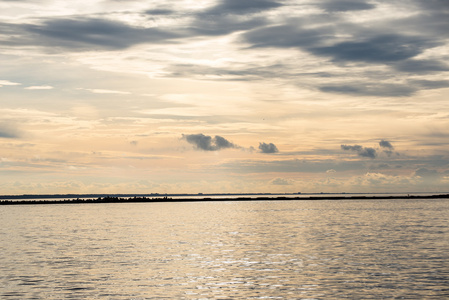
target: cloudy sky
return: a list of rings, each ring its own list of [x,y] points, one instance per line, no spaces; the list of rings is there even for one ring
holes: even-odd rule
[[[0,194],[61,193],[118,193],[337,192],[432,192],[449,190],[449,0],[164,0],[88,0],[73,1],[51,0],[0,0]]]

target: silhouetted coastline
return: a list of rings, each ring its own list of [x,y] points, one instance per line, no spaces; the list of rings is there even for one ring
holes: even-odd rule
[[[322,200],[359,200],[414,199],[426,199],[449,198],[449,194],[411,195],[375,195],[371,194],[363,195],[355,195],[353,196],[340,194],[339,196],[326,195],[308,196],[268,196],[270,195],[263,196],[249,197],[245,196],[239,197],[230,197],[232,196],[218,198],[206,197],[208,196],[193,198],[172,198],[167,196],[153,197],[138,196],[130,197],[122,197],[108,196],[88,199],[84,198],[64,199],[57,199],[53,200],[48,197],[44,199],[32,199],[22,198],[15,200],[11,200],[11,198],[4,200],[0,200],[0,205],[25,205],[48,204],[68,204],[91,203],[139,203],[182,202],[231,201],[273,201]]]

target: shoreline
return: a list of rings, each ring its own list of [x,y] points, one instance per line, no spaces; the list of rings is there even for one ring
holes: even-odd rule
[[[22,199],[18,200],[0,200],[0,205],[30,205],[53,204],[81,204],[88,203],[92,204],[99,203],[156,203],[195,202],[209,202],[232,201],[296,201],[301,200],[305,201],[316,200],[383,200],[406,199],[437,199],[441,198],[445,199],[449,199],[449,194],[409,195],[380,195],[366,194],[368,195],[340,196],[325,195],[307,196],[292,196],[288,197],[284,196],[280,196],[232,197],[214,198],[205,196],[198,198],[181,198],[159,197],[112,197],[108,196],[89,199],[64,199],[60,200],[42,199],[32,199],[26,200]]]

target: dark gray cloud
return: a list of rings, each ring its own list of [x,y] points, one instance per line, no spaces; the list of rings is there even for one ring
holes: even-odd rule
[[[388,63],[400,61],[414,57],[421,53],[426,49],[434,47],[440,44],[422,37],[414,36],[408,36],[396,34],[390,34],[386,35],[382,34],[366,40],[355,40],[338,43],[331,46],[321,47],[313,47],[306,49],[317,56],[326,56],[335,61],[356,61],[370,63]]]
[[[319,6],[328,12],[343,12],[348,11],[367,10],[375,8],[375,5],[371,4],[371,3],[358,0],[330,0],[320,4],[321,5]]]
[[[412,80],[411,79],[410,84],[417,86],[422,89],[434,89],[445,88],[449,87],[449,81],[447,80]]]
[[[341,149],[348,151],[362,151],[363,147],[359,145],[341,145]]]
[[[16,138],[18,137],[15,133],[3,130],[0,127],[0,138]]]
[[[44,21],[42,24],[34,25],[26,24],[21,26],[28,35],[27,38],[40,45],[48,47],[67,48],[74,50],[87,50],[92,49],[115,50],[123,49],[141,43],[157,43],[179,37],[179,35],[169,31],[153,28],[134,27],[118,21],[114,21],[96,18],[71,18],[69,19],[52,19]]]
[[[257,27],[266,25],[268,21],[262,17],[254,17],[250,18],[238,16],[220,15],[216,16],[214,15],[206,14],[197,17],[186,29],[186,37],[201,36],[217,36],[229,34],[233,32],[249,30]]]
[[[420,7],[412,17],[403,16],[367,25],[353,23],[347,20],[344,14],[328,14],[332,12],[342,12],[350,10],[375,9],[375,2],[363,1],[325,1],[315,3],[326,12],[297,19],[285,19],[284,24],[256,28],[242,34],[242,43],[249,45],[247,49],[262,48],[293,48],[310,53],[315,56],[327,58],[329,62],[347,70],[374,65],[386,66],[380,79],[368,72],[359,77],[358,82],[345,81],[337,85],[320,84],[315,87],[324,92],[369,96],[394,97],[410,96],[422,89],[445,87],[445,83],[421,84],[414,82],[408,82],[404,76],[403,83],[392,83],[382,80],[395,77],[397,82],[397,71],[419,75],[435,72],[444,72],[449,71],[449,67],[441,55],[436,55],[429,59],[418,59],[417,57],[429,49],[447,44],[449,35],[447,28],[447,1],[444,9],[444,2],[438,1],[428,4],[421,5],[422,1],[404,0],[404,3],[393,3],[393,5],[401,5],[407,3],[408,7],[416,6]],[[435,17],[443,13],[445,17]]]
[[[271,153],[275,153],[279,152],[278,148],[272,143],[268,143],[261,142],[263,143],[259,143],[259,149],[260,149],[262,153],[271,154]]]
[[[449,37],[449,32],[447,29],[447,21],[449,17],[449,6],[446,0],[438,1],[408,0],[402,0],[398,2],[400,6],[402,4],[412,9],[416,12],[411,15],[397,18],[389,22],[389,24],[394,31],[412,31],[424,35],[430,36],[435,39],[440,39]]]
[[[394,147],[391,143],[391,142],[385,140],[381,140],[379,143],[379,146],[384,149],[383,152],[389,157],[390,157],[394,154],[393,149],[394,151]],[[397,151],[396,154],[398,156],[400,155]]]
[[[357,83],[334,85],[330,85],[318,86],[319,90],[326,92],[345,94],[358,95],[369,96],[392,97],[410,96],[418,91],[418,87],[410,85],[403,84],[399,84],[371,83],[372,82],[363,83],[355,82]]]
[[[217,148],[220,149],[233,148],[237,147],[235,145],[224,138],[220,136],[215,136],[215,143]]]
[[[367,147],[363,147],[359,145],[341,145],[341,149],[347,151],[352,151],[357,152],[358,155],[364,157],[372,158],[373,159],[377,157],[377,153],[375,149],[373,148]]]
[[[216,15],[225,14],[242,14],[255,13],[275,8],[282,6],[282,4],[277,1],[265,0],[220,0],[217,5],[205,11],[204,14],[212,14]]]
[[[229,34],[238,31],[244,31],[268,25],[269,21],[264,16],[252,16],[251,14],[261,12],[283,6],[276,1],[266,0],[221,0],[216,5],[202,11],[186,13],[181,13],[167,9],[152,9],[145,11],[145,14],[153,16],[156,15],[167,15],[176,14],[192,19],[182,28],[178,28],[175,30],[181,33],[183,38],[187,38],[199,36],[217,36]]]
[[[250,44],[252,48],[265,47],[286,48],[301,47],[306,48],[318,43],[323,39],[330,37],[334,30],[330,27],[314,29],[307,29],[301,28],[296,25],[287,24],[283,25],[269,26],[253,30],[243,34],[244,41]]]
[[[410,80],[403,84],[376,83],[368,82],[365,83],[361,82],[352,82],[349,84],[341,83],[343,84],[326,85],[318,86],[318,89],[324,92],[355,95],[385,97],[404,97],[413,95],[420,90],[445,88],[449,87],[449,81],[445,80]]]
[[[372,158],[372,159],[376,158],[377,154],[375,148],[365,147],[362,151],[358,152],[358,155],[364,157]]]
[[[378,1],[354,0],[322,0],[301,2],[274,0],[216,0],[213,5],[201,10],[182,10],[173,6],[154,6],[138,13],[146,15],[149,19],[168,20],[150,28],[129,25],[123,22],[106,19],[99,15],[92,17],[42,18],[31,24],[0,24],[0,44],[8,46],[40,46],[52,51],[120,50],[139,44],[177,44],[187,40],[240,33],[234,41],[248,51],[258,48],[291,48],[300,50],[297,57],[283,61],[268,53],[266,62],[259,66],[221,67],[190,66],[168,63],[166,70],[169,76],[187,76],[198,73],[199,78],[211,78],[203,75],[226,75],[216,80],[254,80],[277,78],[287,80],[292,84],[325,92],[360,96],[401,97],[410,96],[422,89],[434,89],[448,87],[444,81],[407,81],[408,72],[418,76],[439,72],[449,72],[449,66],[441,51],[435,51],[428,59],[419,57],[429,49],[448,43],[449,33],[447,26],[449,11],[446,0],[419,1],[415,0],[399,0],[389,3],[392,7],[398,6],[415,14],[400,14],[396,17],[380,18],[365,22],[361,20],[354,22],[345,12],[376,9]],[[301,51],[326,60],[324,64],[334,64],[338,69],[341,82],[329,84],[316,80],[300,79],[295,75],[305,71],[294,65],[301,59]],[[372,65],[378,65],[383,69],[374,76],[372,70],[359,71]],[[298,17],[295,12],[312,8],[309,14]],[[277,8],[282,8],[282,14],[277,14]],[[352,80],[357,75],[357,81]]]
[[[379,143],[379,146],[383,148],[386,148],[392,150],[394,149],[393,144],[392,146],[391,142],[385,140],[381,140]]]
[[[207,151],[216,151],[224,149],[233,148],[240,148],[240,147],[232,143],[224,138],[220,136],[211,137],[200,133],[198,134],[182,135],[182,139],[184,139],[191,144],[195,145],[197,149]]]
[[[420,0],[415,0],[414,2],[423,8],[429,11],[449,13],[449,5],[447,0],[428,0],[424,1]]]
[[[436,60],[423,60],[407,59],[409,60],[402,61],[394,65],[395,69],[404,72],[415,73],[422,73],[422,74],[434,72],[440,72],[449,71],[449,66],[445,62]]]
[[[378,34],[375,32],[365,32],[355,33],[349,40],[332,44],[328,46],[320,46],[324,43],[329,44],[335,37],[338,33],[338,27],[330,25],[324,25],[316,27],[312,29],[294,24],[271,26],[256,29],[248,32],[243,35],[244,41],[254,47],[298,48],[311,53],[317,56],[329,57],[333,62],[361,62],[375,64],[389,64],[403,61],[414,57],[420,54],[425,50],[442,44],[439,41],[431,38],[416,35],[390,34]],[[431,67],[428,62],[427,68]],[[401,67],[405,68],[405,64]]]
[[[8,38],[3,41],[6,45],[14,46],[21,45],[35,45],[52,48],[54,50],[63,48],[67,50],[80,51],[100,49],[101,50],[121,50],[138,44],[149,43],[172,43],[176,40],[201,36],[217,36],[229,34],[238,31],[244,31],[267,25],[269,20],[260,16],[248,16],[244,14],[252,11],[261,10],[281,6],[272,1],[258,1],[230,2],[226,1],[204,12],[186,14],[168,9],[150,9],[143,12],[145,15],[152,16],[169,17],[177,13],[177,18],[192,19],[189,23],[180,26],[172,25],[172,27],[145,27],[133,26],[119,21],[100,18],[86,17],[44,19],[41,23],[33,24],[0,24],[0,29]]]
[[[145,11],[144,13],[148,15],[171,15],[175,13],[176,11],[169,9],[164,9],[160,8],[162,9],[150,9]]]

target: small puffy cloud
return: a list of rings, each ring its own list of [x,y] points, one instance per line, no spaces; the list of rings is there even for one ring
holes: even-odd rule
[[[185,139],[189,143],[195,145],[197,149],[207,151],[216,151],[224,149],[233,148],[241,148],[224,138],[220,136],[211,137],[201,133],[199,134],[182,135],[182,139]]]
[[[5,86],[11,86],[22,85],[19,83],[13,82],[6,80],[0,80],[0,87]]]
[[[373,148],[367,147],[363,147],[359,145],[341,145],[341,149],[347,151],[352,151],[357,152],[359,156],[371,158],[372,159],[376,158],[377,154],[375,149]]]
[[[391,150],[395,149],[394,148],[392,144],[391,143],[391,142],[385,140],[381,140],[379,143],[379,146],[383,148],[387,148]]]
[[[263,143],[259,143],[259,149],[260,149],[262,153],[271,154],[271,153],[275,153],[279,152],[278,148],[272,143],[268,143],[261,142]]]
[[[382,140],[379,142],[379,146],[382,148],[384,148],[384,152],[387,156],[391,156],[393,153],[394,148],[392,144],[388,141],[384,140]],[[399,156],[399,153],[395,153],[398,154]]]
[[[358,153],[359,156],[371,158],[373,159],[374,158],[377,156],[376,150],[374,148],[366,147],[364,149]]]
[[[53,89],[54,87],[46,85],[47,86],[30,86],[25,88],[25,89],[30,90],[46,90]]]
[[[292,185],[292,182],[289,180],[281,178],[276,178],[270,181],[272,182],[269,182],[273,185]]]
[[[382,148],[384,148],[383,152],[388,156],[390,157],[395,152],[391,151],[394,150],[394,146],[391,143],[391,142],[385,140],[381,140],[379,143],[379,146]],[[396,152],[396,155],[400,155],[400,154]]]

